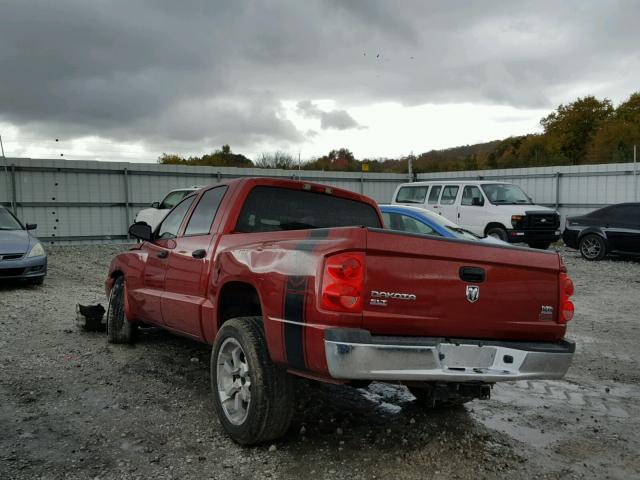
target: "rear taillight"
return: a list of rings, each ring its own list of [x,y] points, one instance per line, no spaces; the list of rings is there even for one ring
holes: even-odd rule
[[[324,267],[324,271],[322,280],[321,301],[322,308],[329,310],[356,313],[362,312],[362,296],[364,280],[365,256],[363,252],[347,252],[327,257]]]
[[[572,281],[567,274],[565,265],[561,265],[561,270],[559,274],[559,297],[560,301],[558,322],[561,324],[565,324],[574,318],[574,305],[570,298],[574,293],[574,286]]]

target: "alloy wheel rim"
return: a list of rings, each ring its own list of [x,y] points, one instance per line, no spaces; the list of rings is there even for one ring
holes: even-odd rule
[[[251,380],[249,366],[244,351],[238,341],[233,338],[227,338],[220,347],[217,358],[217,386],[219,399],[226,417],[233,425],[240,425],[246,420],[251,400]]]
[[[584,240],[582,246],[581,250],[584,255],[589,258],[594,258],[598,256],[601,251],[601,247],[600,242],[596,239],[590,238]]]

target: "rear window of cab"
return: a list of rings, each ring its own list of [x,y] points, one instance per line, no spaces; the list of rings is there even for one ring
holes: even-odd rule
[[[337,196],[309,191],[277,187],[257,186],[251,190],[244,203],[234,231],[246,233],[355,226],[378,228],[382,227],[380,219],[375,208],[369,204]]]

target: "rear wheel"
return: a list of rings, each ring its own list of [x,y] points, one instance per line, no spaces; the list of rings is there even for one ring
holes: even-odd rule
[[[586,260],[593,261],[601,260],[606,256],[607,250],[606,243],[604,239],[598,235],[594,234],[588,234],[581,238],[579,244],[579,249],[581,254]]]
[[[126,317],[124,306],[125,282],[122,276],[116,279],[112,288],[109,301],[109,305],[107,315],[107,335],[109,343],[134,343],[135,337],[137,330],[137,325],[129,322]]]
[[[245,445],[257,444],[276,439],[284,435],[289,427],[294,409],[294,391],[293,380],[285,369],[274,364],[269,356],[261,317],[242,317],[227,320],[218,333],[212,350],[210,374],[214,405],[222,426],[235,442]]]
[[[489,236],[493,237],[506,242],[508,240],[508,236],[506,231],[503,227],[499,226],[492,226],[486,230],[486,235]]]

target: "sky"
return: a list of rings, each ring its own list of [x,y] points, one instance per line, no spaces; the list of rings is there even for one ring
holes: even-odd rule
[[[0,13],[0,132],[7,157],[55,158],[155,162],[160,154],[201,155],[228,143],[234,151],[255,159],[262,152],[284,151],[308,160],[340,147],[350,148],[357,158],[395,157],[540,131],[539,120],[561,104],[589,94],[618,103],[640,88],[640,1],[499,1],[353,0],[258,1],[244,0],[3,0]]]

